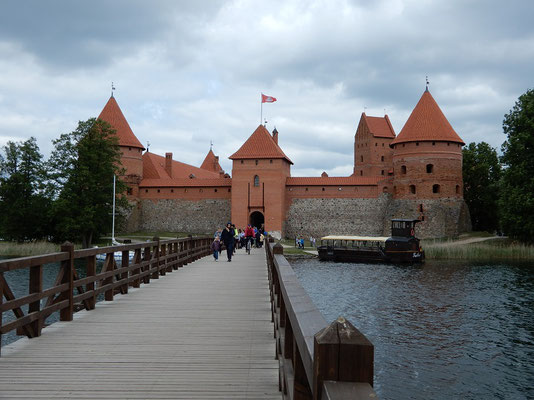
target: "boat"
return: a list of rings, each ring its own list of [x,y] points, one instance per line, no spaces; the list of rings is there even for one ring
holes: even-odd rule
[[[410,219],[391,219],[391,237],[359,236],[348,236],[330,235],[321,238],[321,242],[317,249],[320,260],[327,261],[352,262],[379,262],[402,263],[419,263],[423,262],[425,257],[424,252],[420,246],[420,241],[415,235],[415,224],[421,221]]]

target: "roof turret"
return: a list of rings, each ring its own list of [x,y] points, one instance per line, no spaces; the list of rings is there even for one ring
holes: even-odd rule
[[[219,173],[224,173],[224,171],[221,167],[219,163],[219,157],[215,155],[211,149],[210,150],[206,156],[200,168],[209,171]]]
[[[100,114],[98,118],[109,123],[116,131],[116,134],[119,139],[119,145],[139,148],[143,150],[145,149],[141,143],[134,134],[122,112],[117,102],[113,96],[111,96]]]
[[[401,131],[395,139],[391,142],[390,146],[401,143],[421,141],[443,141],[459,143],[463,145],[465,144],[459,136],[454,130],[436,102],[430,93],[427,88],[421,97]]]

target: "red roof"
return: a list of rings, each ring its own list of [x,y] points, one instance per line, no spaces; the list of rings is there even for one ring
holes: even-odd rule
[[[272,159],[281,158],[286,160],[293,165],[293,163],[284,153],[264,126],[260,124],[258,127],[243,145],[232,155],[229,158],[233,160],[240,159],[263,159],[267,158]]]
[[[446,118],[436,102],[427,89],[423,94],[398,136],[392,141],[390,145],[407,142],[422,141],[446,141],[459,143],[463,145],[465,144],[452,127]]]
[[[395,133],[393,128],[387,115],[383,117],[374,117],[368,116],[364,113],[362,113],[362,117],[366,122],[370,132],[374,137],[391,138],[395,138]]]
[[[107,122],[114,128],[119,139],[119,145],[140,148],[144,150],[143,146],[137,138],[130,127],[119,106],[114,97],[111,96],[98,118]]]
[[[148,180],[175,181],[173,180],[188,179],[192,180],[197,179],[201,180],[208,179],[219,179],[220,177],[219,173],[212,172],[187,164],[178,161],[172,160],[172,179],[165,169],[165,157],[154,154],[149,152],[145,152],[142,157],[143,163],[143,180],[141,184]],[[194,179],[190,179],[190,175],[194,175]]]
[[[370,177],[352,176],[347,177],[289,177],[286,181],[286,185],[291,186],[375,186],[381,181],[388,178],[387,177],[375,176]]]
[[[219,163],[219,158],[215,155],[211,149],[210,149],[201,166],[199,167],[202,169],[217,173],[224,173],[224,171],[221,167]]]

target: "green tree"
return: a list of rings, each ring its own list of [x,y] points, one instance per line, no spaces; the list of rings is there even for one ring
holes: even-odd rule
[[[0,154],[0,236],[5,239],[21,241],[44,238],[48,233],[50,207],[51,203],[45,192],[46,173],[39,148],[36,143],[36,139],[32,137],[24,142],[8,142],[3,149],[4,155]]]
[[[463,149],[463,168],[464,198],[469,208],[470,212],[473,229],[475,230],[492,232],[498,229],[499,225],[498,213],[496,212],[498,206],[499,181],[501,173],[501,168],[496,150],[484,141],[480,143],[471,143]]]
[[[502,227],[506,234],[517,239],[530,242],[534,241],[534,114],[534,90],[530,89],[520,97],[509,114],[506,114],[503,123],[503,129],[508,138],[502,146],[502,155],[501,160],[504,166],[501,188],[500,206]]]
[[[68,134],[64,134],[54,141],[55,149],[52,153],[49,162],[55,187],[54,214],[57,240],[80,240],[84,248],[91,246],[92,241],[96,239],[102,234],[111,231],[112,216],[113,175],[121,175],[120,160],[121,154],[115,132],[107,122],[93,118],[86,121],[80,121],[76,130]],[[117,208],[124,208],[128,207],[126,199],[122,194],[126,188],[125,184],[117,178]]]

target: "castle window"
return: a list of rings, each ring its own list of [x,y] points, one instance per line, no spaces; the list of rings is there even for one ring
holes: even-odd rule
[[[272,158],[271,160],[270,158],[270,164],[274,163],[273,162]]]
[[[215,192],[219,191],[215,188],[214,191]]]
[[[325,188],[323,186],[322,191],[325,191]]]
[[[435,142],[432,142],[432,146],[435,146]]]
[[[401,166],[401,174],[405,174],[407,173],[407,169],[406,166],[402,165],[404,166]]]
[[[382,143],[382,147],[384,147],[384,143]]]
[[[160,193],[160,189],[157,189],[157,192]]]
[[[241,160],[241,164],[244,164],[244,160]]]
[[[411,185],[409,186],[410,190],[410,193],[415,194],[416,194],[416,187],[415,185]]]
[[[377,145],[379,144],[375,143],[375,147],[377,147]]]
[[[384,170],[381,170],[381,175],[384,175]]]
[[[144,191],[147,193],[150,191],[147,189]]]
[[[416,146],[419,146],[419,142],[416,142]]]
[[[447,146],[450,146],[450,143],[447,143]]]
[[[228,190],[229,194],[231,191],[230,187]]]
[[[433,193],[439,193],[440,191],[440,185],[438,184],[434,184],[432,188]]]
[[[363,156],[360,157],[361,162],[363,162]]]
[[[170,193],[174,193],[174,189],[169,190],[172,192]]]
[[[306,187],[305,189],[306,193],[308,191],[308,187]]]
[[[460,186],[458,185],[456,185],[456,194],[460,194]]]
[[[403,143],[402,147],[405,147],[405,144]]]
[[[363,170],[360,171],[360,176],[363,176]]]
[[[131,151],[131,147],[129,147],[129,151]]]
[[[255,165],[258,165],[258,162],[260,161],[256,160],[255,161]]]
[[[433,164],[427,164],[426,167],[426,172],[429,173],[433,173]]]
[[[381,161],[384,162],[384,156],[381,156]]]
[[[258,174],[257,176],[256,174],[254,177],[254,185],[255,187],[259,187],[259,182],[260,184],[259,178]]]

